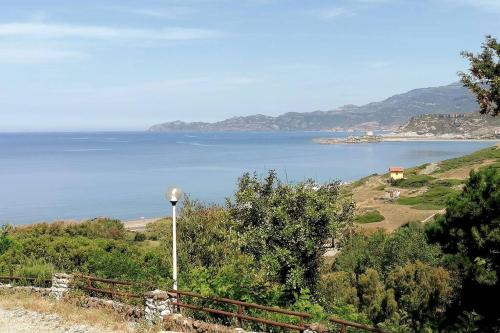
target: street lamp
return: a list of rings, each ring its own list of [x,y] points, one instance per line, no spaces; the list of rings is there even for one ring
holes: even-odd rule
[[[172,248],[173,264],[173,290],[177,290],[177,253],[176,230],[176,206],[177,202],[182,198],[183,193],[181,189],[177,187],[170,187],[166,193],[167,200],[169,200],[172,205],[172,222],[173,234],[172,238],[173,242]]]

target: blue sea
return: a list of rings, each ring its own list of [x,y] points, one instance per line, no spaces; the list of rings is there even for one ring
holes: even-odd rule
[[[319,182],[334,180],[350,181],[374,173],[383,173],[391,166],[412,166],[459,156],[494,144],[490,142],[411,142],[341,145],[321,145],[313,143],[312,138],[345,135],[341,133],[310,132],[192,133],[102,132],[94,133],[0,133],[0,223],[20,224],[61,219],[81,219],[104,216],[125,220],[170,215],[170,206],[163,194],[170,185],[178,185],[193,198],[212,203],[223,203],[225,198],[234,192],[238,177],[248,171],[263,175],[270,169],[275,169],[283,180],[290,182],[299,182],[311,178]]]

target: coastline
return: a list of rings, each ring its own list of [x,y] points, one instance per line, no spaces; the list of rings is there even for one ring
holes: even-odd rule
[[[378,136],[376,140],[368,140],[370,139],[356,141],[356,142],[345,140],[348,138],[319,138],[313,139],[313,142],[317,144],[349,144],[372,143],[395,142],[491,142],[495,143],[500,142],[500,139],[462,138],[458,137],[436,136]]]
[[[162,219],[162,217],[157,217],[159,218],[150,218],[138,219],[134,220],[122,221],[122,223],[124,226],[126,230],[135,232],[144,231],[147,224],[154,222],[158,220]]]

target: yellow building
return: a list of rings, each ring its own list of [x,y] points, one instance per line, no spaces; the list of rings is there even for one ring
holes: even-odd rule
[[[404,177],[404,169],[401,167],[390,167],[389,170],[391,179],[396,180],[405,178]]]

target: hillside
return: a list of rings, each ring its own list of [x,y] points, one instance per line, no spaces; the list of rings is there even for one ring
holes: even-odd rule
[[[357,222],[362,224],[363,229],[374,231],[379,228],[392,231],[405,224],[412,221],[428,221],[436,213],[442,212],[449,196],[458,193],[471,170],[477,170],[492,165],[500,168],[500,144],[480,150],[471,154],[447,160],[437,163],[427,164],[405,169],[404,174],[406,179],[390,184],[388,174],[380,175],[372,175],[361,179],[353,183],[349,187],[357,204]],[[399,191],[401,195],[396,199],[390,199],[390,192]]]
[[[468,90],[457,83],[445,86],[416,89],[408,92],[392,96],[382,101],[370,103],[362,106],[348,105],[329,111],[319,111],[299,113],[291,112],[274,117],[260,114],[242,117],[235,117],[214,123],[174,121],[152,126],[148,129],[153,132],[172,131],[248,131],[257,130],[266,131],[309,130],[324,130],[353,128],[358,129],[370,129],[391,128],[402,125],[414,116],[425,114],[460,113],[468,113],[477,109],[477,103]]]
[[[473,138],[477,139],[496,138],[500,136],[500,118],[496,118],[486,115],[482,115],[476,111],[472,113],[462,114],[455,113],[453,114],[427,114],[413,117],[405,124],[398,129],[398,133],[409,135],[445,135],[460,136],[464,138]]]

